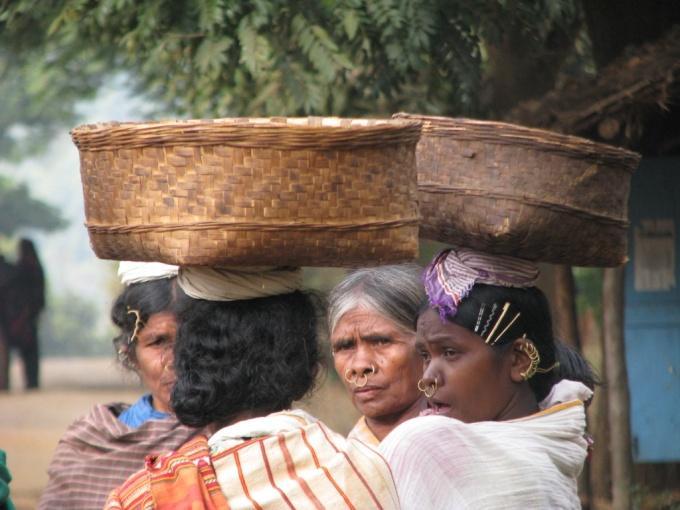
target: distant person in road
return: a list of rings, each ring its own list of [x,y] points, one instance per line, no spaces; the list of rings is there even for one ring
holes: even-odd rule
[[[422,376],[423,361],[415,348],[415,325],[420,308],[427,302],[421,278],[422,269],[413,263],[360,269],[352,272],[331,291],[328,301],[328,322],[334,365],[348,392],[354,405],[362,415],[348,437],[357,439],[376,447],[388,433],[402,422],[417,416],[425,407],[425,398],[418,389],[418,381]]]
[[[18,349],[24,366],[26,389],[36,389],[39,385],[39,348],[38,325],[40,314],[45,306],[45,282],[44,273],[33,242],[26,238],[19,240],[18,251],[18,258],[14,274],[9,284],[7,304],[9,346]]]
[[[121,330],[113,342],[121,366],[138,374],[146,392],[135,404],[113,403],[96,405],[88,414],[76,420],[67,430],[60,440],[48,470],[49,480],[39,505],[39,509],[102,509],[110,491],[144,466],[144,460],[147,455],[177,448],[191,438],[197,431],[193,428],[181,425],[170,411],[170,396],[175,380],[173,365],[173,348],[177,326],[174,310],[186,297],[176,283],[177,267],[163,264],[122,262],[118,273],[126,287],[116,300],[111,311],[112,322]]]
[[[0,253],[0,390],[9,390],[9,353],[10,349],[9,342],[8,320],[9,287],[14,271],[14,266],[6,261],[3,255]]]

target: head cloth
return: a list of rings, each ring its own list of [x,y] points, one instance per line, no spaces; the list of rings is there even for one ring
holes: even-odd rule
[[[468,295],[474,285],[478,283],[511,287],[529,287],[534,286],[539,273],[537,266],[533,263],[525,260],[507,256],[493,255],[475,251],[467,248],[457,249],[450,248],[438,254],[426,269],[423,276],[425,288],[430,304],[438,309],[442,318],[455,316],[460,302]]]
[[[302,285],[302,273],[300,268],[286,267],[254,266],[250,267],[231,267],[227,268],[201,267],[181,267],[178,277],[178,284],[186,294],[193,298],[214,301],[230,301],[251,299],[289,293],[300,289]]]
[[[127,286],[132,284],[152,281],[167,278],[171,278],[177,276],[178,270],[178,266],[155,262],[122,261],[119,263],[118,274],[122,284]]]

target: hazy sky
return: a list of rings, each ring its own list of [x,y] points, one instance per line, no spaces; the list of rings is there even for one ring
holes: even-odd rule
[[[61,293],[67,290],[77,293],[96,304],[100,311],[100,327],[108,324],[108,309],[111,303],[110,284],[115,263],[96,259],[90,247],[85,225],[82,189],[80,179],[78,153],[69,136],[69,126],[65,128],[52,140],[44,153],[34,158],[26,159],[19,164],[0,163],[0,172],[9,175],[16,181],[27,183],[33,196],[58,207],[70,224],[66,229],[47,234],[22,230],[21,235],[28,235],[36,241],[40,256],[47,273],[49,287],[55,293]],[[117,120],[141,120],[147,110],[140,99],[130,97],[122,79],[117,79],[112,86],[101,91],[96,100],[80,103],[78,109],[83,123]]]

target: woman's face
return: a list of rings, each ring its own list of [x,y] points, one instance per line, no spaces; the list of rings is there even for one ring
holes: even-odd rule
[[[161,312],[151,315],[145,325],[137,335],[135,350],[135,361],[134,366],[144,385],[150,392],[153,398],[153,407],[157,410],[163,412],[170,412],[169,403],[172,390],[175,380],[175,374],[173,368],[173,348],[176,336],[177,324],[175,316],[168,312]]]
[[[422,374],[422,362],[415,349],[415,333],[405,330],[392,321],[374,311],[356,307],[342,316],[331,335],[331,342],[336,370],[350,394],[355,407],[366,417],[374,419],[397,417],[416,403],[421,396],[417,388],[417,382]],[[366,374],[366,384],[362,388],[346,380],[355,378],[362,382],[362,374]]]
[[[442,321],[435,309],[429,309],[418,318],[416,347],[425,362],[424,382],[430,384],[436,379],[437,389],[433,396],[428,399],[428,410],[424,414],[441,414],[466,422],[491,421],[500,420],[512,405],[516,387],[510,375],[512,361],[506,350],[495,350],[486,344],[482,338],[459,325],[446,321]]]

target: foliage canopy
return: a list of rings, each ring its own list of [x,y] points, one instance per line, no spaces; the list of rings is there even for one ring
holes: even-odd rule
[[[195,116],[328,114],[339,115],[385,114],[399,110],[444,114],[478,114],[485,59],[484,44],[498,42],[508,29],[535,43],[538,54],[556,28],[569,26],[578,15],[574,0],[296,0],[253,0],[249,2],[234,0],[11,0],[0,1],[0,92],[14,91],[13,108],[0,116],[0,144],[7,136],[7,127],[17,123],[46,129],[55,122],[72,122],[74,100],[90,95],[114,72],[127,72],[136,90],[156,99],[169,113]]]

